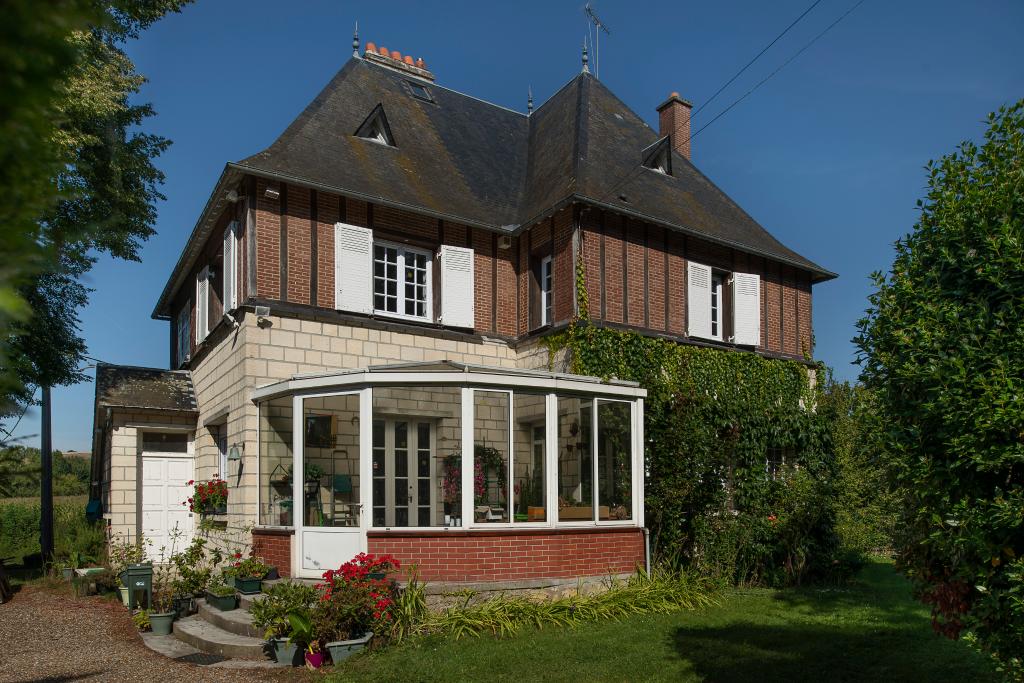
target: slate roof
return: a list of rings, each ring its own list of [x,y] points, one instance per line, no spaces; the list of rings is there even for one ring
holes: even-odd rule
[[[174,411],[198,413],[194,390],[189,371],[171,370],[99,363],[96,369],[96,405],[104,407]]]
[[[199,253],[193,242],[204,242],[220,210],[224,188],[244,172],[344,194],[500,232],[517,232],[572,200],[588,202],[808,270],[817,282],[836,275],[781,244],[691,163],[673,150],[672,177],[643,168],[642,151],[658,140],[660,136],[591,73],[580,73],[529,116],[424,81],[434,102],[414,97],[408,83],[417,79],[363,58],[352,58],[270,147],[238,162],[228,164],[153,314],[164,318],[182,271]],[[378,104],[383,109],[396,145],[391,147],[353,135]]]

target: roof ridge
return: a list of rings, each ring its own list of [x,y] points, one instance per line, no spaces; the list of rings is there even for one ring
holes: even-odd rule
[[[482,99],[440,84],[435,81],[428,82],[429,87],[437,87],[457,95],[465,97],[490,106],[527,118],[528,114]],[[362,63],[379,68],[389,73],[401,78],[403,74],[383,64],[379,64],[366,60],[361,57],[351,57],[349,61],[358,60]],[[408,77],[416,77],[411,74],[407,74]]]

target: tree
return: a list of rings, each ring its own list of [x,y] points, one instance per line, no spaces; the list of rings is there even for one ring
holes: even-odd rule
[[[898,544],[900,565],[913,582],[921,599],[932,606],[935,630],[953,638],[963,634],[993,656],[1011,677],[1024,677],[1024,427],[1024,105],[1023,101],[990,115],[983,145],[963,142],[956,152],[928,165],[928,191],[913,232],[896,243],[896,257],[889,275],[874,274],[875,290],[855,341],[860,351],[863,380],[874,394],[886,429],[882,439],[891,478],[904,495]]]
[[[13,311],[0,320],[0,363],[19,380],[1,387],[8,414],[13,404],[31,401],[30,385],[66,385],[80,381],[86,347],[79,334],[78,310],[87,302],[88,290],[80,281],[101,253],[137,261],[141,245],[152,233],[163,175],[152,162],[170,145],[168,140],[138,130],[153,111],[150,105],[131,102],[144,81],[121,46],[168,12],[177,12],[189,0],[93,0],[89,2],[40,3],[20,2],[13,7],[22,14],[9,22],[43,26],[47,30],[20,36],[25,42],[38,48],[42,62],[55,66],[44,74],[52,83],[48,89],[39,89],[23,117],[39,136],[40,165],[31,176],[15,179],[17,188],[37,199],[17,215],[18,239],[10,254],[28,254],[30,267],[5,283]],[[9,153],[10,166],[17,167],[29,153],[23,148]],[[3,313],[4,289],[0,289],[0,317]],[[5,56],[17,64],[17,54]]]
[[[60,168],[60,152],[53,143],[57,117],[56,103],[62,95],[62,83],[78,55],[77,47],[69,40],[72,31],[86,29],[88,19],[95,18],[86,0],[9,0],[0,5],[0,166],[0,184],[5,190],[0,196],[0,250],[5,256],[0,272],[0,397],[23,396],[22,372],[14,364],[22,359],[16,358],[7,342],[13,325],[28,320],[31,308],[23,295],[23,289],[32,277],[42,271],[51,255],[39,241],[39,218],[52,207],[59,193],[53,181]],[[0,415],[12,407],[0,402]]]

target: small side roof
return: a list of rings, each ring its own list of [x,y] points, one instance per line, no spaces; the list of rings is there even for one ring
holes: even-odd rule
[[[191,377],[187,371],[99,363],[96,372],[96,403],[97,407],[185,412],[199,414]]]

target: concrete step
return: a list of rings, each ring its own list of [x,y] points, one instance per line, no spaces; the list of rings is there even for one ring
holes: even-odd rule
[[[263,593],[249,595],[239,594],[239,610],[248,611],[249,609],[255,601],[263,599]]]
[[[289,668],[285,665],[272,660],[264,660],[260,661],[237,659],[225,659],[197,649],[178,639],[173,635],[163,636],[144,631],[141,635],[146,647],[166,657],[180,661],[215,668],[244,669]]]
[[[198,615],[204,620],[224,630],[237,635],[256,638],[263,638],[262,630],[254,626],[252,616],[246,609],[239,608],[228,611],[221,611],[211,606],[204,600],[198,600]]]
[[[196,615],[174,622],[173,632],[178,639],[202,651],[228,658],[258,661],[265,661],[273,657],[266,642],[260,638],[241,635],[227,631]]]

